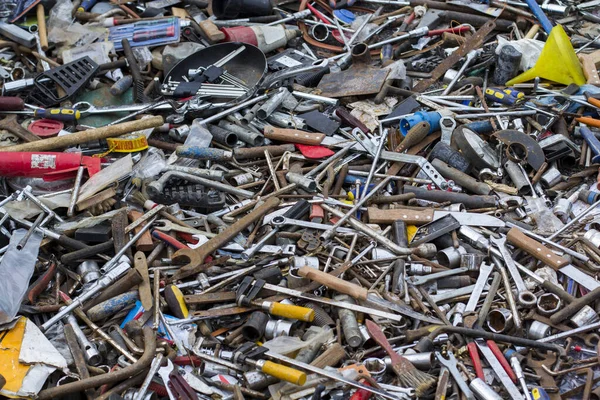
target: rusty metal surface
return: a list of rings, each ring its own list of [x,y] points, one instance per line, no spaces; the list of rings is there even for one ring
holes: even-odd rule
[[[318,89],[322,91],[321,95],[334,98],[377,94],[381,89],[387,78],[389,70],[360,65],[359,67],[353,66],[345,71],[325,75],[319,84]]]
[[[489,21],[481,27],[470,39],[470,40],[462,45],[448,57],[443,61],[432,71],[432,75],[430,79],[420,81],[413,89],[413,91],[419,92],[423,91],[433,84],[449,70],[455,65],[470,51],[478,48],[482,45],[485,38],[488,35],[494,30],[496,24],[492,21]]]

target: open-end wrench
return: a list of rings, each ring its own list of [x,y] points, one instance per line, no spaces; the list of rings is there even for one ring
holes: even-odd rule
[[[503,235],[499,238],[491,237],[490,240],[498,249],[516,286],[519,304],[530,307],[535,305],[537,299],[535,295],[528,290],[512,257],[505,245],[506,241],[506,236]]]
[[[437,303],[465,295],[471,295],[474,289],[475,289],[475,285],[470,285],[458,289],[446,290],[438,294],[430,296],[433,302]],[[489,285],[484,285],[484,291],[488,286]]]
[[[440,119],[441,137],[441,141],[449,145],[451,144],[451,140],[452,134],[457,125],[455,120],[451,117],[444,116]]]
[[[467,272],[469,268],[465,267],[461,267],[455,269],[444,271],[439,272],[431,274],[419,276],[411,276],[407,279],[409,283],[416,286],[424,284],[444,277],[451,276]]]
[[[490,275],[493,269],[493,265],[489,264],[482,263],[479,270],[479,275],[476,282],[472,293],[465,308],[464,313],[473,312],[475,311],[477,304],[479,300]]]
[[[194,235],[195,234],[199,234],[207,236],[212,237],[216,236],[216,234],[205,232],[192,228],[178,225],[166,219],[159,219],[153,224],[153,228],[160,231],[166,231],[186,233]]]
[[[520,392],[500,363],[497,358],[492,351],[485,342],[476,339],[475,343],[500,381],[507,391],[512,400],[521,400],[525,397]]]
[[[475,400],[475,396],[469,387],[467,383],[460,373],[457,368],[457,363],[456,359],[451,351],[447,351],[448,359],[444,358],[440,352],[436,351],[435,354],[436,359],[444,366],[447,368],[466,398],[469,400]]]
[[[327,230],[331,229],[332,225],[317,223],[301,220],[293,219],[282,216],[276,216],[271,221],[271,225],[274,227],[292,226],[296,226],[304,228],[308,228],[327,231]],[[347,233],[358,233],[354,229],[340,227],[336,229],[336,232]]]

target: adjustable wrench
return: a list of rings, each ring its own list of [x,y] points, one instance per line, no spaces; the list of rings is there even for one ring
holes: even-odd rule
[[[451,276],[467,272],[469,268],[465,267],[461,267],[455,269],[444,271],[439,272],[431,274],[419,276],[411,276],[407,279],[409,283],[416,286],[424,284],[428,282],[436,280],[444,277]]]
[[[489,277],[493,269],[493,266],[488,264],[482,263],[480,267],[479,274],[472,293],[465,308],[464,313],[472,312],[475,311],[478,302],[480,298]]]
[[[440,119],[441,137],[441,141],[449,145],[451,144],[451,140],[452,134],[457,125],[455,120],[451,117],[444,116]]]
[[[451,351],[448,352],[448,359],[445,359],[440,352],[436,351],[435,356],[438,361],[450,371],[450,373],[463,393],[465,397],[469,400],[475,400],[475,396],[469,387],[467,383],[460,373],[457,368],[457,363],[456,359]]]
[[[490,240],[498,249],[502,257],[515,284],[517,291],[519,303],[523,305],[531,305],[532,301],[535,305],[536,298],[534,294],[528,290],[511,255],[505,245],[506,241],[506,236],[503,235],[499,238],[491,237]]]

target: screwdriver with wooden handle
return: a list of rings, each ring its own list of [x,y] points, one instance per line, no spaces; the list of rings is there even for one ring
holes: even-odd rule
[[[589,290],[593,290],[600,287],[600,283],[593,279],[588,275],[577,268],[570,264],[568,260],[556,254],[550,249],[543,244],[530,237],[527,236],[517,228],[513,228],[506,234],[507,241],[514,246],[519,248],[543,263],[549,266],[556,271],[560,272],[578,283],[582,286]]]

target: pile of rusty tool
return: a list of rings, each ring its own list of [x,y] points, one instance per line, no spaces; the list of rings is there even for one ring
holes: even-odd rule
[[[446,0],[117,0],[0,0],[0,398],[147,400],[155,399],[392,400],[587,400],[600,399],[600,5],[599,0]]]

